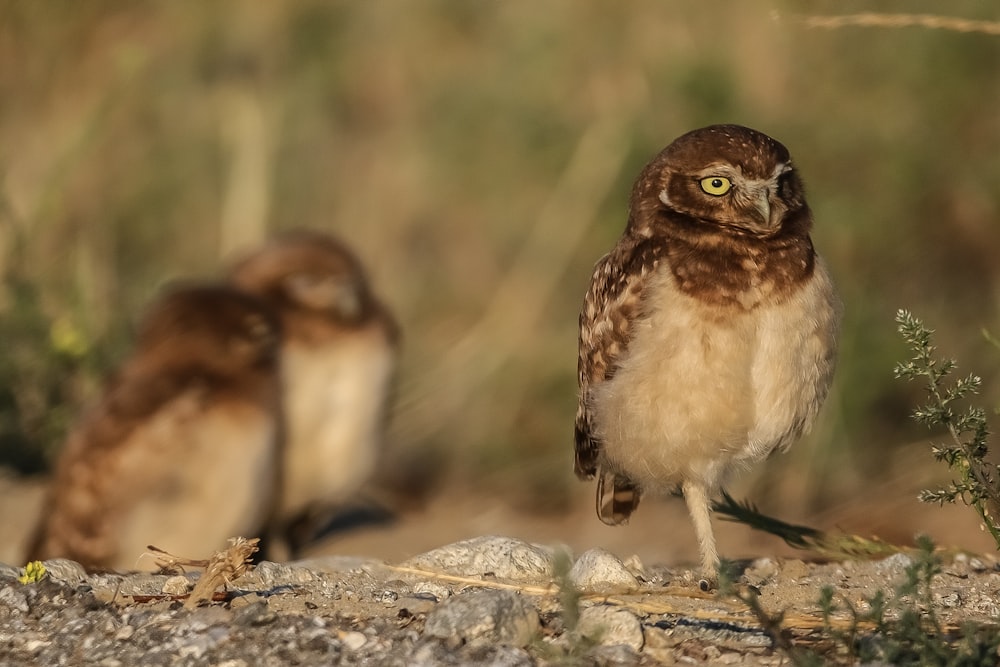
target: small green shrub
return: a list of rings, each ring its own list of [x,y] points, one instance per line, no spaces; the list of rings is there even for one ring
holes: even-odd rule
[[[975,406],[961,408],[957,405],[971,394],[977,393],[982,379],[974,373],[950,383],[948,379],[957,366],[955,360],[935,358],[936,349],[932,344],[933,331],[926,328],[921,321],[905,310],[899,310],[896,317],[899,332],[914,353],[911,359],[896,365],[894,377],[912,380],[924,380],[929,397],[929,402],[913,411],[913,418],[929,427],[944,426],[950,437],[948,444],[933,444],[932,450],[937,460],[946,462],[959,477],[943,488],[922,491],[919,497],[923,502],[945,504],[960,500],[976,509],[984,525],[1000,549],[1000,526],[994,513],[1000,505],[1000,467],[987,461],[989,435],[985,409]]]

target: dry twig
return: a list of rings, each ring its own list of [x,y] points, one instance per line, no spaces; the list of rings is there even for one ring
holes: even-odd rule
[[[162,569],[176,571],[179,567],[183,572],[183,567],[201,567],[205,569],[185,603],[185,608],[192,609],[204,602],[211,602],[214,598],[216,589],[221,585],[228,585],[243,575],[252,567],[251,556],[258,551],[259,538],[250,538],[236,537],[229,540],[229,545],[226,549],[214,553],[210,559],[190,559],[176,556],[150,545],[149,550],[156,554],[158,564]]]
[[[906,14],[872,13],[855,14],[834,16],[794,15],[792,19],[809,28],[836,29],[847,27],[868,27],[887,28],[920,27],[930,29],[941,29],[955,32],[1000,35],[1000,22],[923,14]]]

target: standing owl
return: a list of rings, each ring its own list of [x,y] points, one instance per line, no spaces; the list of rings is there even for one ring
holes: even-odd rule
[[[632,189],[627,227],[613,250],[596,264],[580,318],[578,374],[580,398],[575,425],[575,472],[583,479],[597,478],[597,513],[605,524],[623,524],[637,506],[642,493],[664,494],[680,488],[694,524],[706,583],[716,580],[718,557],[710,516],[710,500],[731,470],[759,461],[777,449],[785,450],[811,426],[829,389],[834,369],[840,307],[829,275],[809,236],[812,220],[801,180],[785,146],[762,133],[737,125],[716,125],[690,132],[675,140],[646,165]]]
[[[326,234],[303,230],[282,235],[233,265],[229,280],[240,289],[265,299],[280,316],[283,332],[281,351],[287,433],[275,536],[280,544],[293,550],[313,536],[325,514],[349,502],[374,472],[381,448],[390,386],[396,364],[398,333],[394,320],[372,292],[360,262],[343,244]]]
[[[276,489],[280,424],[280,381],[278,367],[279,324],[265,304],[228,286],[190,286],[173,289],[152,304],[139,326],[135,350],[108,383],[102,397],[71,432],[59,459],[29,559],[63,557],[74,559],[91,568],[123,570],[153,565],[138,559],[150,544],[179,555],[194,556],[223,548],[230,536],[252,536],[265,526]]]

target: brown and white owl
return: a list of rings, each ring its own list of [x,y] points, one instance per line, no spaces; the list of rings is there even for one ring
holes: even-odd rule
[[[232,284],[267,301],[280,316],[283,332],[281,351],[287,432],[283,463],[284,474],[278,506],[276,537],[287,539],[293,551],[313,536],[325,514],[349,502],[374,473],[382,445],[388,400],[397,358],[398,331],[395,322],[372,291],[360,261],[341,242],[324,233],[302,230],[281,235],[235,264],[229,274]]]
[[[140,559],[149,544],[179,555],[196,557],[225,547],[228,537],[256,535],[265,526],[276,490],[280,431],[279,324],[268,307],[257,299],[227,286],[184,286],[169,291],[151,305],[140,324],[134,351],[107,384],[102,397],[72,430],[59,457],[30,558],[70,557],[93,569],[153,569],[153,559]]]
[[[622,524],[637,507],[641,493],[666,494],[680,487],[692,518],[700,548],[702,572],[708,581],[714,580],[719,562],[710,516],[710,500],[730,472],[788,447],[810,428],[827,394],[834,370],[840,307],[829,275],[810,239],[812,219],[800,177],[784,145],[759,132],[737,125],[716,125],[689,132],[672,142],[643,169],[632,190],[627,227],[615,247],[597,263],[580,317],[579,366],[580,399],[575,428],[577,476],[597,479],[597,512],[604,523]]]

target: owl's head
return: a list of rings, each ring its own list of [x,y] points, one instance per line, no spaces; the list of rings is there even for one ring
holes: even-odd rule
[[[230,280],[239,288],[262,297],[277,307],[283,314],[298,313],[322,317],[333,323],[348,326],[366,319],[373,309],[373,300],[360,262],[343,244],[328,235],[312,231],[301,230],[280,236],[234,265],[230,273]]]
[[[708,224],[736,234],[770,238],[792,228],[808,231],[810,218],[802,182],[791,161],[788,150],[779,142],[760,132],[739,125],[715,125],[692,131],[678,138],[652,159],[639,176],[632,193],[629,228],[643,236],[655,234],[658,224],[682,225],[697,229]]]

